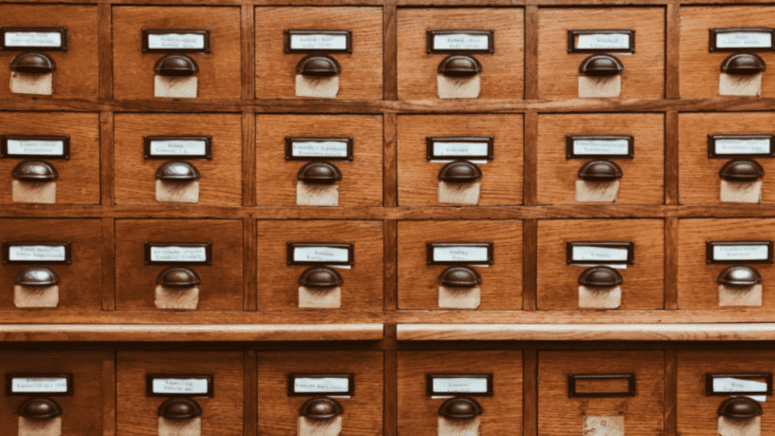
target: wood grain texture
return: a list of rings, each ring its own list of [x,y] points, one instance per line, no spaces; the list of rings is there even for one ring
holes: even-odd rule
[[[382,170],[383,118],[379,115],[258,115],[256,122],[256,165],[257,205],[262,206],[273,206],[296,207],[298,172],[308,161],[285,161],[285,137],[337,137],[353,139],[353,161],[330,161],[342,172],[342,179],[339,183],[339,206],[382,206],[382,187],[383,183]]]
[[[680,27],[680,0],[669,0],[666,9],[666,35],[665,54],[666,58],[665,75],[665,97],[669,99],[676,99],[680,98],[679,87],[679,79]]]
[[[678,374],[678,362],[677,351],[672,349],[668,349],[664,351],[665,363],[665,373],[664,386],[665,392],[664,401],[664,433],[667,435],[678,435],[677,428],[677,396]]]
[[[437,85],[438,65],[447,55],[427,53],[426,30],[469,29],[494,31],[494,42],[495,52],[491,54],[475,54],[474,56],[483,66],[480,74],[481,90],[478,99],[522,99],[524,92],[524,78],[523,74],[524,56],[524,10],[520,8],[469,8],[459,9],[445,8],[419,9],[403,8],[398,10],[397,30],[398,46],[397,56],[398,76],[398,98],[404,100],[438,100]],[[453,100],[456,105],[467,106],[468,100],[465,105],[460,105],[460,100]]]
[[[438,277],[448,267],[443,265],[427,265],[426,242],[493,242],[493,264],[488,267],[474,267],[482,277],[481,292],[481,304],[479,310],[505,309],[518,310],[522,308],[522,223],[518,221],[480,220],[482,221],[402,221],[398,223],[398,308],[402,310],[411,309],[438,310],[439,288]]]
[[[102,290],[102,310],[107,311],[111,311],[115,310],[115,264],[116,260],[115,253],[115,222],[112,218],[104,217],[101,219],[102,253],[102,266],[101,270]]]
[[[535,4],[530,4],[525,7],[525,99],[533,100],[538,98],[538,49],[539,27],[539,21],[538,6]]]
[[[523,310],[528,311],[535,311],[537,306],[537,294],[536,290],[537,278],[537,241],[538,237],[537,232],[537,220],[530,219],[523,221]]]
[[[113,8],[113,61],[114,95],[115,99],[154,99],[154,65],[163,55],[156,53],[143,54],[141,50],[142,29],[210,29],[210,54],[190,54],[199,66],[197,99],[229,98],[240,99],[241,56],[240,39],[240,7],[167,7],[145,6],[120,6]]]
[[[213,397],[196,397],[195,401],[202,407],[201,436],[243,436],[243,354],[238,352],[164,352],[118,351],[117,356],[117,426],[118,434],[128,436],[155,436],[159,434],[159,419],[157,410],[166,397],[146,397],[146,374],[197,374],[213,376]]]
[[[244,420],[243,429],[243,436],[253,436],[257,434],[258,410],[258,402],[257,391],[254,387],[258,385],[258,353],[254,350],[248,350],[244,352],[244,358],[243,362],[244,368],[244,373],[243,396],[244,394],[243,411]]]
[[[665,115],[665,154],[664,158],[665,172],[665,204],[672,205],[678,204],[679,200],[679,171],[679,114],[675,111],[668,111]]]
[[[664,87],[665,63],[665,9],[661,7],[642,7],[638,8],[543,8],[539,10],[538,62],[538,97],[546,99],[571,99],[578,98],[579,64],[588,57],[588,53],[568,53],[567,31],[587,29],[618,29],[635,30],[635,43],[636,51],[632,55],[615,54],[625,67],[621,77],[621,98],[663,98],[665,91]]]
[[[181,242],[212,243],[212,265],[192,265],[191,267],[200,277],[198,310],[242,310],[243,300],[242,250],[243,246],[242,222],[237,220],[116,220],[116,310],[156,310],[154,302],[157,275],[167,267],[163,265],[145,265],[144,242]]]
[[[386,207],[397,207],[398,184],[397,151],[397,117],[395,113],[387,113],[384,115],[383,140],[383,204]]]
[[[77,204],[100,204],[100,123],[98,113],[55,113],[49,112],[37,113],[32,116],[28,113],[20,112],[0,112],[1,135],[43,135],[70,136],[70,159],[44,159],[56,169],[58,176],[56,183],[56,205]],[[15,166],[26,159],[4,158],[0,160],[0,172],[3,176],[2,189],[0,189],[0,204],[12,204],[12,179],[11,174]],[[50,204],[48,208],[56,208]]]
[[[494,137],[493,150],[494,159],[477,165],[482,172],[479,206],[510,205],[522,204],[523,119],[522,115],[398,115],[398,205],[403,206],[446,206],[438,202],[439,179],[438,172],[445,164],[427,161],[426,137],[467,136]]]
[[[577,435],[582,432],[584,416],[619,416],[623,415],[627,434],[658,436],[663,435],[664,375],[664,357],[662,351],[607,351],[603,353],[596,351],[565,352],[539,351],[538,362],[539,434],[548,436]],[[626,374],[635,373],[637,394],[633,397],[605,398],[568,398],[568,374]]]
[[[634,264],[619,272],[623,278],[621,303],[620,310],[639,309],[662,309],[664,297],[664,220],[540,220],[538,224],[538,266],[537,289],[539,310],[579,309],[578,277],[587,267],[566,264],[566,243],[570,241],[611,241],[634,242],[635,246]]]
[[[680,257],[679,250],[679,232],[678,227],[679,223],[679,219],[672,217],[665,218],[665,233],[664,237],[665,249],[665,295],[664,308],[668,310],[673,310],[678,309],[678,265]]]
[[[538,436],[538,355],[537,350],[531,347],[523,351],[523,404],[523,434],[526,436]]]
[[[258,433],[263,436],[290,436],[297,435],[299,411],[302,404],[312,396],[287,396],[290,373],[311,374],[354,374],[354,395],[350,398],[337,398],[344,410],[342,417],[342,434],[357,436],[375,436],[382,435],[383,391],[383,353],[378,351],[301,351],[297,352],[258,352],[258,372],[259,376],[258,391],[259,400],[258,409],[259,418]]]
[[[210,136],[212,140],[212,160],[179,158],[194,166],[200,172],[198,206],[238,206],[242,204],[242,141],[241,116],[232,114],[116,114],[114,123],[115,159],[115,204],[160,205],[156,200],[156,171],[161,165],[170,160],[144,158],[144,136]],[[184,205],[190,207],[196,207],[190,204]]]
[[[398,351],[398,436],[428,436],[437,435],[438,408],[445,398],[433,398],[426,396],[426,373],[479,374],[488,373],[493,375],[493,397],[476,397],[484,412],[479,417],[481,424],[481,435],[522,435],[522,351],[457,351]]]
[[[396,28],[397,14],[397,9],[395,4],[391,1],[387,1],[382,8],[383,12],[384,61],[383,62],[383,77],[384,83],[383,98],[386,100],[397,100],[397,32]]]
[[[537,112],[529,111],[524,114],[524,143],[527,144],[524,148],[524,159],[523,174],[524,206],[537,206],[537,180],[536,176],[538,161],[538,151],[536,145],[538,141],[538,127],[539,117]]]
[[[379,221],[289,221],[259,220],[257,225],[258,267],[258,310],[298,310],[302,312],[315,312],[321,309],[298,309],[299,277],[309,266],[287,265],[287,243],[354,243],[354,264],[351,269],[337,269],[343,281],[341,288],[341,310],[381,310],[383,306],[383,223]],[[326,312],[338,311],[333,309]]]
[[[538,196],[538,204],[579,204],[576,200],[576,181],[581,180],[578,176],[579,169],[586,163],[596,159],[566,159],[566,135],[626,135],[634,137],[634,159],[606,159],[615,163],[622,169],[623,177],[619,180],[620,186],[616,204],[664,204],[664,165],[665,155],[664,116],[660,114],[607,114],[557,115],[539,115],[538,120],[538,139],[536,145],[538,156],[537,186]]]
[[[338,99],[383,99],[383,22],[382,9],[378,7],[343,7],[257,7],[255,12],[256,22],[256,57],[255,82],[257,98],[284,99],[295,99],[295,77],[297,64],[305,54],[284,54],[284,31],[288,29],[299,30],[352,30],[353,54],[332,54],[340,66]]]

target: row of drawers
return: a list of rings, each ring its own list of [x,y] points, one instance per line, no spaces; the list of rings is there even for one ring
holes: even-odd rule
[[[117,310],[195,309],[209,311],[242,310],[243,293],[243,226],[241,220],[156,220],[120,219],[115,222],[115,298]],[[665,238],[663,219],[585,219],[581,220],[539,220],[537,230],[537,306],[539,310],[606,309],[664,309],[665,272]],[[259,310],[339,309],[346,310],[383,310],[384,263],[397,261],[385,258],[382,221],[257,221],[257,286]],[[399,221],[397,235],[398,309],[456,309],[521,310],[523,297],[523,226],[520,220],[483,220],[475,221]],[[99,310],[102,306],[103,234],[101,222],[95,219],[0,219],[0,239],[4,242],[0,283],[5,291],[0,298],[0,309],[56,307],[60,310]],[[750,310],[775,308],[769,290],[775,280],[772,242],[775,238],[775,219],[680,219],[677,241],[668,241],[678,249],[678,309],[714,309],[747,306]]]
[[[460,436],[523,434],[523,384],[537,384],[538,434],[559,436],[586,435],[596,428],[605,435],[626,435],[653,436],[663,435],[667,389],[677,390],[677,431],[683,435],[708,435],[729,425],[719,407],[732,397],[758,411],[758,417],[733,420],[740,425],[755,425],[763,435],[775,430],[771,407],[773,360],[773,351],[731,350],[678,351],[677,356],[677,386],[667,386],[664,351],[538,351],[537,374],[524,373],[532,380],[523,380],[522,352],[518,350],[399,351],[397,365],[398,435],[436,435],[456,428]],[[0,421],[10,434],[22,436],[30,424],[16,413],[23,402],[47,397],[59,405],[62,415],[41,422],[60,420],[62,434],[102,435],[104,399],[114,389],[116,430],[120,436],[165,434],[160,429],[169,425],[158,411],[165,401],[193,401],[202,409],[198,418],[178,420],[180,426],[198,420],[198,431],[185,435],[243,436],[244,395],[258,396],[258,435],[292,435],[303,426],[340,424],[342,435],[382,435],[384,381],[382,351],[320,351],[258,352],[258,385],[245,386],[245,360],[240,352],[174,352],[125,351],[111,352],[52,352],[18,351],[0,355],[0,368],[7,393],[0,405]],[[342,406],[337,418],[313,419],[300,416],[304,404],[314,398]],[[442,405],[448,401],[479,405],[479,414],[471,419],[441,416]],[[107,387],[98,375],[115,358],[115,387]],[[58,390],[67,386],[71,393],[49,395],[44,392],[55,392],[53,379],[59,380]],[[179,395],[185,387],[198,394]],[[744,391],[753,397],[739,397]],[[38,378],[49,377],[47,384]]]
[[[243,117],[235,114],[117,114],[113,115],[115,204],[125,205],[184,204],[208,206],[239,206],[243,204]],[[257,206],[382,206],[383,197],[383,120],[381,115],[257,115],[255,131]],[[539,114],[537,141],[524,146],[536,149],[537,167],[536,180],[538,205],[594,203],[639,204],[664,204],[665,131],[663,114]],[[497,115],[399,115],[397,125],[398,206],[479,205],[520,205],[523,201],[523,115],[519,114]],[[100,200],[100,120],[98,114],[0,112],[0,181],[7,188],[0,191],[0,203],[98,204]],[[774,114],[765,113],[680,113],[678,126],[679,200],[680,204],[706,205],[726,202],[775,203],[775,158]],[[173,178],[186,175],[192,183]]]
[[[397,19],[397,67],[398,99],[422,100],[445,98],[522,99],[524,92],[524,51],[538,50],[538,97],[545,100],[587,97],[662,98],[665,92],[665,32],[666,12],[664,7],[538,8],[538,48],[525,47],[524,8],[399,8]],[[241,98],[241,59],[245,52],[239,7],[112,7],[112,92],[116,99],[149,99],[155,96],[210,99]],[[383,99],[383,10],[378,7],[255,7],[255,97],[267,99],[311,96],[347,99]],[[763,83],[743,86],[735,83],[746,77],[730,67],[731,80],[718,75],[731,50],[755,53],[762,66],[775,60],[771,28],[775,13],[775,6],[687,6],[680,9],[680,96],[699,99],[724,95],[775,95],[775,83],[765,71]],[[61,36],[51,36],[41,52],[57,67],[53,75],[53,98],[96,98],[99,92],[97,6],[37,5],[2,5],[0,27],[66,27],[66,51],[61,51]],[[208,31],[203,41],[202,33],[190,32],[193,42],[174,40],[171,47],[197,47],[179,67],[197,78],[194,93],[165,91],[155,87],[155,69],[164,52],[181,52],[170,49],[153,50],[153,42],[141,41],[144,29]],[[326,42],[299,42],[329,57],[317,65],[338,78],[337,92],[329,92],[309,83],[299,88],[298,71],[307,72],[299,63],[309,49],[286,54],[284,30],[349,31],[351,35],[339,34]],[[590,53],[615,56],[599,61],[609,68],[618,62],[619,84],[604,85],[580,72],[582,68],[594,75],[595,65],[580,66]],[[477,83],[459,83],[459,75],[447,82],[439,78],[442,61],[449,53],[472,57],[461,61],[459,74],[475,74]],[[477,35],[439,40],[439,46],[429,45],[427,31],[461,29],[492,32],[489,36]],[[734,42],[737,35],[709,37],[709,29],[743,27],[758,33],[738,33],[743,42]],[[574,41],[570,30],[618,30],[613,41],[604,32]],[[0,64],[12,63],[21,45],[13,51],[0,51]],[[0,98],[25,97],[1,87]],[[10,69],[0,69],[0,82],[9,82]],[[455,49],[459,43],[471,49]]]

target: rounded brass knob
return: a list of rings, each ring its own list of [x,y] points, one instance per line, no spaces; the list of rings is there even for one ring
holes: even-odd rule
[[[297,179],[305,183],[318,184],[331,184],[342,179],[342,174],[336,166],[327,162],[309,162],[300,169],[297,175]]]
[[[196,272],[189,268],[183,267],[168,267],[161,272],[157,277],[157,284],[167,287],[172,287],[185,288],[197,286],[201,283],[201,279]]]
[[[592,161],[588,162],[581,167],[578,173],[578,177],[583,180],[598,182],[610,182],[622,177],[623,173],[620,167],[615,163],[610,161],[603,160],[599,161]]]
[[[30,267],[21,271],[15,278],[15,283],[22,286],[36,286],[40,287],[45,286],[52,286],[59,283],[60,279],[56,273],[47,267]]]
[[[482,65],[476,58],[466,55],[450,55],[442,60],[438,67],[438,73],[446,76],[455,77],[471,77],[482,72]]]
[[[733,397],[725,400],[720,406],[718,410],[718,415],[736,419],[750,419],[762,415],[763,411],[761,405],[756,401],[747,397]]]
[[[471,419],[483,413],[483,410],[480,404],[472,398],[468,397],[454,397],[443,402],[439,408],[439,415],[449,419]]]
[[[192,399],[186,398],[169,398],[160,405],[158,409],[158,415],[168,419],[178,420],[191,419],[202,415],[202,410],[199,404]]]
[[[578,283],[579,285],[587,287],[604,288],[610,288],[621,285],[623,283],[623,279],[619,272],[612,268],[604,266],[596,266],[588,268],[579,276]]]
[[[727,163],[722,167],[719,173],[720,177],[728,181],[741,182],[752,182],[764,176],[764,169],[759,163],[753,160],[735,160]]]
[[[194,59],[186,55],[178,54],[170,54],[164,56],[157,61],[154,67],[154,70],[157,74],[165,76],[176,76],[181,77],[190,76],[198,72],[198,65]]]
[[[334,399],[326,397],[313,397],[303,403],[300,409],[300,416],[312,419],[330,419],[338,416],[344,413],[344,409],[340,403]]]
[[[13,179],[14,178],[21,181],[32,182],[44,182],[54,180],[58,178],[58,174],[55,168],[45,161],[35,161],[27,160],[16,165],[12,172]]]
[[[54,72],[56,69],[55,61],[47,55],[43,53],[29,52],[25,52],[18,55],[11,61],[10,66],[11,71],[33,74],[44,74]]]
[[[340,286],[343,284],[342,278],[338,272],[331,268],[327,267],[311,267],[303,272],[299,278],[299,285],[302,286],[314,288],[328,288]]]
[[[301,59],[297,65],[295,73],[307,76],[328,77],[335,76],[341,72],[341,68],[336,59],[329,55],[323,54],[310,54]]]
[[[720,68],[722,72],[729,74],[744,75],[751,75],[766,71],[766,65],[762,58],[753,53],[734,53],[727,57],[722,63]]]
[[[55,401],[49,398],[30,398],[23,401],[19,406],[17,410],[17,414],[27,419],[40,420],[53,418],[62,414],[62,410],[59,404]]]
[[[583,60],[579,68],[579,72],[588,76],[612,76],[620,74],[623,72],[624,67],[621,61],[617,58],[608,54],[596,54],[598,55],[593,55]]]
[[[472,268],[463,266],[451,266],[444,270],[441,274],[438,279],[439,284],[446,287],[467,288],[472,288],[482,283],[481,277],[477,271]]]

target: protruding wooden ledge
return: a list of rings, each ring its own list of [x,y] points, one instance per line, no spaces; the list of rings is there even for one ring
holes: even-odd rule
[[[517,324],[398,324],[397,329],[397,337],[398,341],[491,340],[535,341],[608,341],[612,340],[633,341],[728,341],[737,340],[760,341],[775,340],[775,323],[745,324],[705,324]]]
[[[97,341],[114,342],[171,342],[176,341],[199,342],[250,341],[357,341],[380,340],[384,334],[384,324],[342,324],[310,325],[293,324],[289,325],[275,324],[228,325],[222,324],[192,325],[155,325],[143,324],[135,325],[125,324],[109,325],[63,324],[54,325],[40,324],[0,325],[0,341],[9,342]]]

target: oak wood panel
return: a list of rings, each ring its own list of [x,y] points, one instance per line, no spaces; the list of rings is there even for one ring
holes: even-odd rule
[[[287,265],[287,243],[354,243],[354,263],[351,269],[336,268],[343,281],[341,288],[341,310],[381,310],[383,306],[383,223],[378,221],[290,221],[259,220],[257,225],[258,269],[258,310],[298,310],[302,312],[315,312],[321,309],[298,309],[299,277],[309,266]],[[333,309],[324,312],[338,311]]]
[[[473,373],[477,374],[490,373],[493,377],[493,397],[476,397],[484,412],[478,417],[481,423],[481,435],[522,435],[522,390],[523,386],[522,357],[521,351],[457,351],[398,351],[398,436],[424,436],[437,435],[438,408],[445,398],[433,398],[426,396],[426,373],[451,373],[458,374]]]
[[[337,99],[381,99],[383,95],[383,24],[382,9],[378,7],[302,7],[275,6],[271,7],[257,7],[255,11],[256,43],[257,50],[256,57],[255,82],[257,98],[286,99],[297,98],[295,94],[295,73],[297,64],[305,54],[284,54],[284,29],[336,30],[352,30],[352,54],[331,54],[341,66]]]
[[[342,434],[357,436],[373,436],[382,435],[383,394],[383,353],[379,351],[298,351],[296,352],[259,352],[258,357],[258,411],[259,417],[258,434],[262,436],[292,436],[298,434],[299,409],[304,402],[313,396],[288,396],[288,375],[292,373],[311,374],[354,374],[354,395],[350,398],[336,398],[345,411],[342,417]]]
[[[664,374],[664,357],[661,351],[538,351],[538,394],[539,434],[549,436],[582,434],[584,416],[623,416],[627,434],[642,436],[663,436]],[[635,373],[636,385],[636,393],[635,397],[577,398],[568,398],[568,374],[626,374]]]
[[[103,248],[102,225],[99,219],[6,219],[0,220],[0,241],[5,242],[19,241],[38,242],[71,242],[71,265],[48,265],[59,277],[59,301],[56,309],[34,309],[34,311],[90,310],[94,311],[102,309],[102,254]],[[16,309],[14,302],[15,277],[29,265],[8,264],[0,267],[0,282],[3,292],[0,293],[0,309],[5,310]],[[28,309],[23,311],[28,314],[33,311]]]
[[[538,310],[579,309],[578,277],[587,267],[566,264],[566,243],[570,241],[611,241],[634,242],[635,246],[634,264],[619,271],[623,278],[621,303],[620,310],[637,309],[662,309],[664,297],[664,220],[640,219],[636,220],[540,220],[538,224],[538,276],[537,280]]]
[[[146,6],[115,6],[113,10],[113,56],[114,98],[119,99],[154,99],[154,64],[164,55],[156,53],[143,54],[141,50],[141,29],[210,29],[210,54],[189,54],[199,66],[197,99],[229,98],[240,99],[241,58],[240,37],[240,7],[168,7]],[[171,102],[175,99],[166,99]]]
[[[477,54],[473,55],[482,65],[480,76],[481,89],[478,99],[522,99],[524,92],[524,78],[523,74],[524,56],[524,10],[520,8],[468,8],[460,9],[444,8],[422,9],[402,8],[398,10],[397,35],[398,98],[404,100],[438,100],[437,81],[437,70],[439,63],[448,55],[427,53],[426,30],[466,29],[493,30],[495,52],[491,54]],[[455,104],[460,105],[461,100],[455,99]]]
[[[624,70],[621,74],[621,98],[663,98],[665,91],[665,7],[641,7],[637,8],[615,7],[611,8],[543,8],[539,10],[538,62],[538,97],[546,99],[569,99],[578,98],[579,64],[588,57],[588,53],[568,53],[567,30],[598,29],[622,29],[635,31],[635,54],[614,54],[624,64]]]
[[[256,122],[256,166],[257,202],[258,206],[273,205],[288,207],[296,207],[298,172],[308,161],[285,161],[285,137],[347,137],[353,139],[353,161],[330,161],[342,172],[342,179],[339,183],[339,206],[382,206],[382,167],[383,121],[381,115],[258,115]]]
[[[140,220],[121,219],[116,221],[116,310],[156,310],[154,302],[157,275],[167,267],[163,265],[145,265],[144,242],[181,242],[212,243],[212,265],[192,265],[191,267],[200,277],[198,310],[242,310],[243,300],[242,252],[243,246],[242,222],[238,220]]]
[[[201,436],[243,436],[243,352],[190,352],[168,351],[164,352],[118,351],[116,355],[117,363],[117,433],[122,436],[155,436],[159,434],[159,419],[157,410],[166,397],[146,397],[146,374],[197,374],[213,376],[213,397],[197,397],[193,399],[202,407],[201,424]]]
[[[427,161],[426,137],[459,136],[474,136],[493,137],[493,159],[484,164],[477,164],[483,175],[481,180],[479,206],[508,205],[522,205],[523,119],[523,115],[399,115],[397,132],[398,154],[398,204],[402,206],[430,206],[445,205],[438,203],[438,193],[439,185],[438,174],[444,163]]]
[[[399,221],[398,226],[398,308],[402,310],[411,309],[433,310],[438,308],[439,288],[438,277],[448,267],[443,265],[427,265],[426,242],[493,242],[493,264],[488,267],[474,267],[482,277],[480,310],[510,309],[517,310],[522,309],[522,222],[513,220],[506,221],[482,220],[480,221]]]
[[[629,135],[634,137],[634,159],[606,159],[615,163],[622,169],[623,177],[619,180],[620,186],[616,204],[664,204],[664,161],[665,157],[664,116],[660,114],[590,114],[580,115],[558,114],[556,115],[539,115],[538,120],[538,139],[536,145],[538,152],[538,171],[536,176],[538,187],[538,204],[579,204],[576,200],[576,183],[579,169],[586,163],[595,159],[566,159],[566,135]]]

